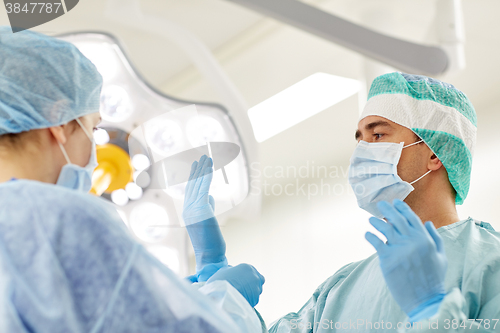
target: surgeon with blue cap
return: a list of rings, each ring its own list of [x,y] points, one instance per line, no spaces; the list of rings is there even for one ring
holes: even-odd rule
[[[0,332],[177,332],[261,332],[261,322],[253,308],[262,289],[263,278],[252,266],[244,264],[225,268],[208,281],[192,285],[176,276],[173,272],[153,257],[131,237],[112,204],[89,194],[92,173],[97,164],[93,131],[100,120],[99,109],[102,78],[95,66],[70,43],[27,30],[13,34],[10,28],[0,26]]]

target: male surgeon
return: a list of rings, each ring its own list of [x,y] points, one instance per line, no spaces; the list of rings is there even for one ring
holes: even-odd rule
[[[487,223],[470,218],[460,219],[455,208],[464,202],[469,189],[472,159],[476,138],[476,115],[473,107],[466,95],[451,85],[428,77],[398,73],[392,73],[376,77],[370,89],[367,103],[360,118],[355,136],[358,144],[351,158],[349,181],[357,197],[359,206],[373,215],[369,222],[386,237],[387,243],[368,231],[366,238],[378,252],[364,260],[346,265],[320,285],[306,304],[296,313],[290,313],[274,323],[270,329],[270,333],[309,332],[384,332],[388,331],[415,332],[500,332],[500,235]]]
[[[357,197],[358,205],[373,215],[369,222],[386,237],[385,242],[370,232],[366,233],[366,240],[374,246],[376,253],[364,260],[346,265],[321,284],[302,308],[279,319],[270,326],[269,333],[352,332],[500,332],[500,235],[487,223],[472,218],[460,219],[455,206],[463,203],[468,194],[477,127],[475,110],[466,95],[451,85],[431,78],[397,72],[380,76],[372,83],[367,102],[359,121],[356,136],[358,143],[351,158],[349,181]],[[212,251],[222,238],[206,227],[207,243]],[[213,256],[212,264],[205,266],[214,271],[226,264],[224,256]],[[202,206],[209,207],[206,197]]]

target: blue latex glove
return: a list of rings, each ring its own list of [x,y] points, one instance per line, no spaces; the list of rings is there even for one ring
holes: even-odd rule
[[[262,287],[265,282],[265,278],[252,266],[248,264],[241,264],[234,267],[230,266],[222,268],[213,275],[207,282],[207,284],[218,280],[224,280],[230,283],[249,303],[253,308],[259,303],[259,297],[262,292]]]
[[[187,278],[192,282],[202,282],[206,281],[216,272],[222,267],[226,267],[228,263],[225,255],[226,249],[226,245],[222,235],[217,221],[214,215],[214,200],[208,193],[213,174],[213,161],[204,154],[197,163],[196,160],[192,165],[190,176],[186,187],[183,214],[184,221],[195,252],[197,274]]]
[[[186,224],[189,225],[203,221],[208,219],[214,217],[214,203],[213,199],[209,194],[209,190],[213,175],[213,164],[212,159],[203,154],[199,162],[195,161],[192,165],[188,182],[185,189],[185,197],[183,209],[183,218]]]
[[[431,221],[422,224],[420,219],[407,204],[400,200],[396,199],[391,206],[386,200],[381,202],[376,205],[389,223],[374,217],[369,218],[370,223],[387,238],[387,244],[368,231],[364,237],[375,247],[379,257],[381,269],[388,287],[395,300],[406,314],[410,317],[410,322],[418,321],[430,317],[436,313],[445,295],[444,283],[447,266],[447,261],[442,240]]]

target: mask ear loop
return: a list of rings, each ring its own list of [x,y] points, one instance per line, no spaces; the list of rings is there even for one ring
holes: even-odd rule
[[[77,118],[75,118],[75,119],[80,126],[91,142],[93,142],[93,137],[89,135],[89,134],[83,125],[81,121]],[[62,144],[58,141],[58,143],[63,154],[68,164],[71,164],[69,157],[65,149]]]
[[[432,170],[430,170],[423,175],[417,179],[410,183],[409,184],[411,185],[415,183],[430,173]]]
[[[411,185],[415,183],[420,180],[431,172],[433,170],[430,170],[423,175],[417,179],[410,183],[409,184]],[[424,142],[424,141],[422,138],[421,140],[408,145],[403,147],[404,148],[405,148]]]
[[[71,164],[69,157],[66,152],[62,144],[58,141],[58,143],[63,154],[68,164]]]
[[[425,141],[423,140],[419,140],[421,141],[418,141],[403,147],[404,148],[405,148],[421,143]]]
[[[90,135],[83,125],[81,121],[77,118],[75,120],[77,121],[80,126],[91,142],[93,142],[94,141],[93,136],[94,135]]]

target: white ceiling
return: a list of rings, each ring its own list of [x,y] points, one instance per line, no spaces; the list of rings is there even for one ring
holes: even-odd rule
[[[157,36],[139,33],[120,25],[109,22],[103,15],[106,1],[98,0],[83,0],[68,14],[34,29],[51,34],[85,30],[97,30],[106,31],[118,37],[125,46],[133,63],[151,84],[160,88],[168,83],[180,73],[190,67],[190,62],[178,47]],[[265,19],[260,15],[225,0],[142,0],[141,4],[143,11],[148,14],[153,14],[179,24],[196,35],[217,54],[229,45],[237,43],[240,37],[274,20]],[[463,0],[464,12],[467,40],[467,56],[468,68],[464,73],[453,79],[454,83],[471,96],[486,100],[487,90],[491,83],[498,83],[500,80],[490,74],[500,67],[500,63],[496,60],[500,51],[500,35],[496,33],[500,25],[497,15],[500,9],[500,2],[495,0]],[[325,10],[364,25],[364,18],[368,15],[385,15],[392,20],[395,28],[385,32],[414,41],[432,41],[432,35],[427,34],[434,15],[434,0],[411,1],[389,0],[310,0],[309,2],[318,6]],[[347,76],[357,77],[359,70],[341,64],[338,71]],[[7,13],[0,11],[0,24],[8,24]],[[302,33],[310,39],[317,38],[291,28],[299,39]],[[271,33],[268,31],[260,37],[260,43],[265,43]],[[282,28],[286,26],[276,22],[274,28]],[[341,59],[331,59],[332,62],[340,63]],[[254,45],[259,43],[258,39],[253,41]],[[350,70],[353,75],[346,75]],[[296,68],[289,68],[290,72]]]

